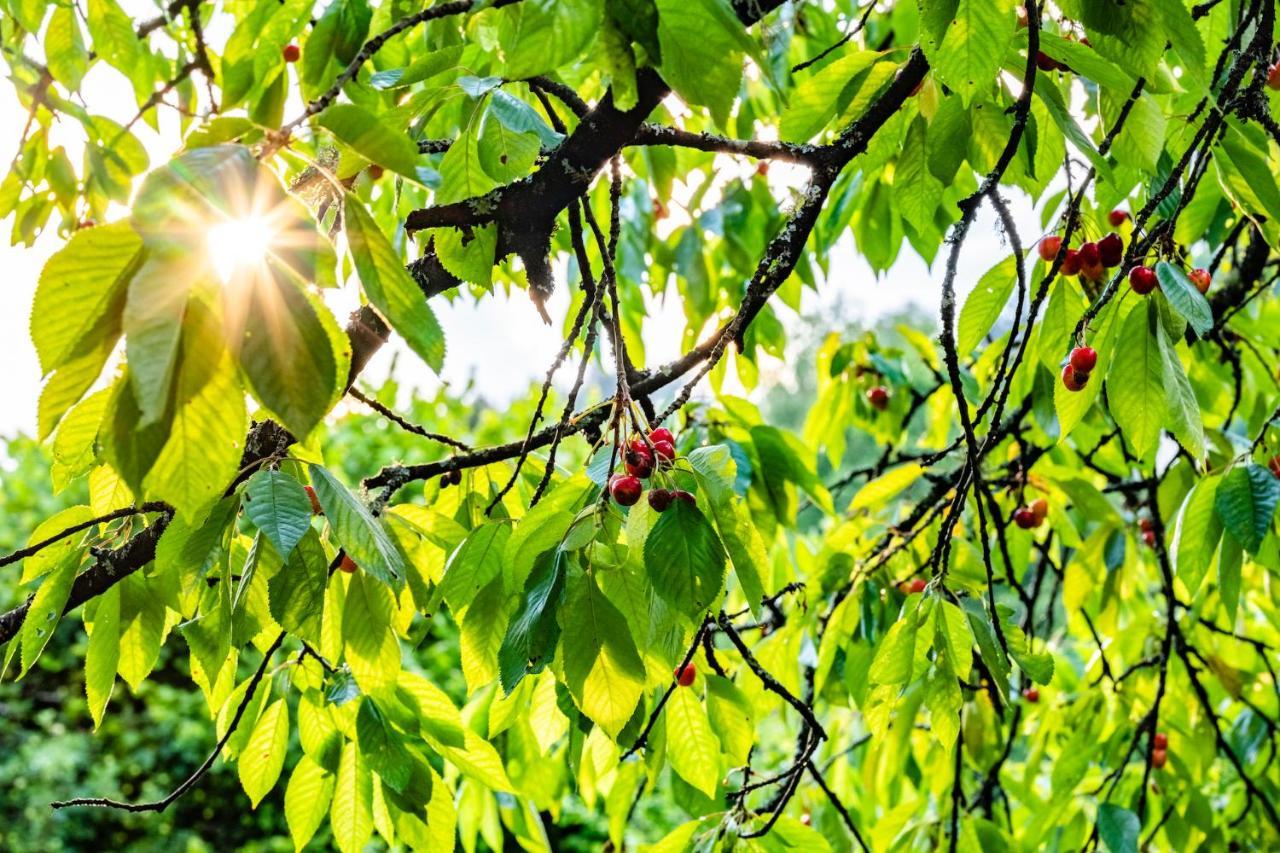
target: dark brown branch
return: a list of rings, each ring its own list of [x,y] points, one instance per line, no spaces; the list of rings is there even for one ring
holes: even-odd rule
[[[253,698],[274,654],[280,647],[286,635],[283,630],[264,654],[263,659],[252,679],[227,729],[214,748],[196,771],[169,794],[160,800],[148,802],[132,803],[103,798],[78,798],[50,803],[53,810],[79,806],[108,808],[131,812],[161,812],[196,785],[211,767],[236,730]]]

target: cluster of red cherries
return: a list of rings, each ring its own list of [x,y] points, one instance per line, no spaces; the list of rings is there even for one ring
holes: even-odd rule
[[[1119,266],[1123,259],[1124,245],[1122,238],[1113,230],[1097,241],[1087,241],[1081,244],[1078,249],[1067,248],[1060,268],[1063,275],[1073,276],[1078,275],[1092,281],[1100,281],[1106,275],[1106,269]],[[1038,252],[1043,261],[1050,262],[1057,258],[1062,245],[1062,237],[1051,234],[1040,241]],[[1108,219],[1115,224],[1118,213],[1120,224],[1129,217],[1124,211],[1113,211]]]
[[[608,489],[613,500],[620,505],[630,507],[638,502],[644,490],[643,480],[650,478],[656,470],[670,468],[676,456],[674,435],[668,429],[660,427],[650,431],[646,439],[638,435],[632,437],[624,449],[624,463],[627,474],[614,474],[609,480]],[[680,489],[650,488],[648,495],[648,503],[656,512],[663,512],[677,500],[684,501],[692,505],[696,504],[696,497],[691,493]]]

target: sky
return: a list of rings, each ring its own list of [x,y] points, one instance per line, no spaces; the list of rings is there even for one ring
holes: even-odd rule
[[[498,406],[528,392],[531,383],[540,381],[562,343],[560,321],[568,307],[568,292],[562,281],[548,307],[556,325],[541,324],[527,295],[518,291],[507,297],[500,293],[477,302],[468,297],[449,302],[438,298],[432,303],[444,329],[450,353],[439,378],[417,360],[397,338],[380,351],[361,376],[375,388],[394,369],[406,393],[434,389],[441,380],[458,388],[473,379],[477,393]],[[42,379],[28,329],[33,294],[43,264],[63,243],[56,234],[44,233],[32,248],[9,245],[12,217],[0,221],[0,270],[5,270],[0,290],[0,368],[0,436],[35,432],[37,402]],[[814,293],[806,288],[802,314],[827,318],[832,329],[848,323],[867,325],[913,308],[932,316],[937,314],[943,264],[941,253],[932,270],[906,245],[891,270],[877,278],[847,235],[831,257],[831,277]],[[973,229],[960,260],[957,291],[961,301],[984,271],[1008,254],[990,208],[985,208]],[[97,112],[126,123],[136,110],[130,87],[119,73],[98,62],[86,78],[81,91]],[[651,303],[645,343],[650,365],[662,363],[680,355],[684,316],[674,299]],[[8,85],[0,87],[0,165],[11,162],[27,115]],[[178,136],[174,111],[160,108],[161,135],[140,124],[134,128],[156,167],[172,156]],[[1022,234],[1039,234],[1038,221],[1027,198],[1015,196],[1010,203]],[[804,180],[803,169],[792,166],[770,170],[769,179],[779,197]],[[325,297],[340,319],[359,303],[355,285],[351,282]],[[75,123],[70,123],[64,132],[55,126],[50,145],[64,144],[74,164],[81,161]],[[732,180],[750,173],[754,164],[727,159],[716,180]],[[786,381],[785,364],[762,365],[761,376]],[[784,325],[795,326],[799,318],[783,306],[777,310]],[[663,227],[672,228],[681,223],[677,213]]]

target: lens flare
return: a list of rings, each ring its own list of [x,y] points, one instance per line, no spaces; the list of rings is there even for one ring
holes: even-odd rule
[[[258,269],[264,263],[274,237],[272,225],[263,217],[252,216],[240,219],[234,219],[214,225],[208,232],[207,241],[210,264],[224,284],[230,282],[237,273]]]

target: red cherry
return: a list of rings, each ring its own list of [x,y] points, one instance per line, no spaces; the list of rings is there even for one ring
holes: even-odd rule
[[[1081,260],[1078,251],[1073,249],[1067,249],[1065,253],[1061,269],[1062,274],[1068,276],[1074,276],[1079,274],[1081,267]]]
[[[683,502],[691,506],[696,506],[696,497],[690,492],[683,490],[675,490],[673,493],[674,498]]]
[[[323,510],[313,486],[307,485],[303,487],[310,501],[312,512],[315,515],[323,515]]]
[[[1118,234],[1112,232],[1104,236],[1098,244],[1098,248],[1101,262],[1106,267],[1114,267],[1119,265],[1123,258],[1124,243]]]
[[[665,462],[669,462],[673,460],[676,454],[673,444],[668,441],[653,441],[654,449],[661,460]]]
[[[866,392],[866,397],[869,403],[877,410],[883,411],[888,407],[890,395],[888,389],[883,386],[874,386]]]
[[[1280,90],[1280,63],[1269,66],[1267,74],[1266,85],[1273,90]]]
[[[653,215],[656,220],[664,220],[669,214],[667,207],[660,200],[655,199],[653,203]]]
[[[691,662],[681,667],[677,668],[674,674],[678,685],[682,687],[688,687],[692,685],[696,677],[696,666]]]
[[[1150,763],[1153,768],[1158,770],[1163,768],[1167,762],[1167,750],[1162,748],[1157,748],[1152,750]]]
[[[1078,371],[1069,363],[1063,367],[1062,376],[1063,385],[1070,391],[1075,392],[1082,391],[1087,384],[1089,374]]]
[[[1139,527],[1142,532],[1154,531],[1154,524],[1152,520],[1144,517],[1139,520]]]
[[[651,475],[654,467],[653,458],[647,449],[638,450],[629,448],[626,452],[625,466],[628,474],[642,479],[647,478]]]
[[[623,506],[631,506],[637,503],[641,495],[643,487],[639,478],[632,475],[615,475],[610,481],[609,486],[610,494],[617,503]]]
[[[1108,215],[1108,222],[1113,227],[1120,227],[1122,224],[1130,219],[1130,214],[1126,211],[1119,209],[1113,209]]]
[[[660,513],[669,508],[675,497],[674,493],[669,490],[660,488],[650,489],[648,496],[648,502],[651,508]]]
[[[1039,522],[1036,518],[1035,513],[1028,507],[1021,507],[1013,513],[1013,522],[1020,528],[1026,530],[1033,529],[1038,526]]]
[[[1097,243],[1091,241],[1083,243],[1080,247],[1079,252],[1081,268],[1086,268],[1096,266],[1101,263],[1101,254],[1099,246]]]
[[[1075,348],[1070,352],[1069,361],[1071,365],[1077,373],[1083,372],[1087,373],[1093,370],[1097,362],[1097,352],[1091,347],[1085,346]]]
[[[1025,689],[1022,694],[1025,700],[1030,703],[1038,703],[1040,696],[1038,689],[1034,687],[1030,687]]]
[[[1045,236],[1040,242],[1038,249],[1041,259],[1047,262],[1052,262],[1057,256],[1060,250],[1062,238],[1055,235]]]
[[[650,442],[655,443],[661,441],[666,441],[674,446],[675,438],[671,431],[664,427],[659,427],[650,431],[648,435]]]
[[[83,229],[92,228],[96,226],[96,221],[90,218],[87,218],[77,223],[77,229]]]
[[[1275,477],[1280,478],[1280,455],[1272,457],[1269,461],[1268,466]]]
[[[755,171],[757,175],[764,177],[768,175],[770,167],[768,161],[762,161],[758,163]]]
[[[811,812],[807,811],[802,812],[800,819],[801,824],[805,826],[810,826],[812,822]]]
[[[1142,266],[1134,266],[1130,271],[1128,276],[1130,285],[1134,292],[1140,295],[1146,295],[1152,292],[1158,285],[1158,279],[1153,268]]]
[[[1042,51],[1037,51],[1036,58],[1036,65],[1042,71],[1050,72],[1056,70],[1058,66],[1055,60]]]
[[[300,49],[298,45],[290,43],[283,47],[282,54],[285,62],[292,63],[297,61],[300,57]]]
[[[1017,25],[1018,29],[1024,29],[1028,26],[1029,22],[1028,12],[1025,6],[1021,5],[1016,7]]]
[[[1142,534],[1143,543],[1150,547],[1154,548],[1156,541],[1156,535],[1154,530],[1145,530]]]
[[[1049,507],[1047,501],[1043,498],[1036,498],[1029,506],[1029,508],[1037,520],[1037,526],[1044,521],[1047,516]]]
[[[339,569],[343,572],[350,574],[356,572],[359,568],[349,555],[344,554],[342,559],[339,565]]]
[[[375,181],[380,179],[384,173],[383,167],[377,164],[370,164],[366,170],[370,178]]]
[[[1205,294],[1210,288],[1212,281],[1212,276],[1208,271],[1202,268],[1195,268],[1189,274],[1189,278],[1201,294]]]
[[[927,586],[927,582],[921,578],[915,578],[910,581],[909,589],[912,594],[919,594],[924,592]]]
[[[1155,749],[1163,750],[1167,750],[1168,739],[1166,734],[1160,732],[1156,732],[1153,738],[1153,745]]]

